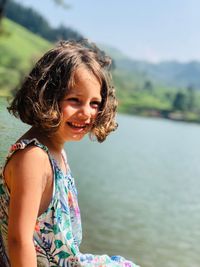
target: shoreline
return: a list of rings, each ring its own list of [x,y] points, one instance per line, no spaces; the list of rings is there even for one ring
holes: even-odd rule
[[[182,111],[176,110],[178,111],[164,110],[158,110],[154,109],[148,110],[142,109],[144,110],[127,111],[123,110],[123,106],[122,105],[119,109],[118,113],[121,114],[131,115],[136,116],[150,118],[158,118],[165,119],[177,122],[182,122],[191,123],[200,124],[200,114],[194,112],[186,111]],[[5,92],[4,90],[2,95],[0,90],[0,98],[4,98],[7,101],[12,98],[12,94],[4,93]]]

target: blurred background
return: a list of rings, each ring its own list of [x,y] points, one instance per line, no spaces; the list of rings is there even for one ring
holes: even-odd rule
[[[82,213],[83,231],[83,242],[80,251],[96,254],[122,255],[145,267],[189,267],[199,267],[200,259],[199,249],[200,245],[200,148],[200,18],[199,14],[200,4],[199,0],[170,0],[166,2],[137,0],[113,1],[69,0],[0,0],[0,145],[0,163],[2,164],[9,147],[28,127],[10,116],[7,111],[8,99],[14,95],[20,84],[39,57],[59,40],[88,38],[104,50],[113,60],[112,73],[119,104],[119,110],[117,118],[119,129],[115,132],[102,144],[90,141],[86,137],[82,142],[66,144],[68,159],[76,181],[79,193],[79,202]]]

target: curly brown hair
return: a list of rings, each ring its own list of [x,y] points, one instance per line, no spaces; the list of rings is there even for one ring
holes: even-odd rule
[[[25,79],[20,89],[16,94],[8,110],[11,113],[16,117],[20,118],[23,122],[43,130],[50,134],[56,131],[60,125],[61,115],[59,103],[64,97],[74,83],[74,76],[75,70],[81,66],[85,67],[94,74],[101,84],[101,92],[102,100],[97,117],[91,130],[90,131],[90,137],[95,136],[99,142],[103,142],[109,133],[117,128],[117,124],[115,120],[117,102],[110,72],[111,59],[93,43],[89,43],[86,39],[81,41],[62,41],[54,48],[48,51],[36,64],[30,73]]]

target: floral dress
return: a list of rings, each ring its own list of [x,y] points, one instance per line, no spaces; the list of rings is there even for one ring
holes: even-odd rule
[[[114,256],[110,257],[106,255],[101,256],[89,254],[83,254],[78,250],[81,242],[82,236],[81,218],[77,198],[77,193],[74,180],[69,169],[69,167],[66,175],[59,167],[48,151],[48,148],[40,143],[35,139],[29,140],[25,139],[13,145],[7,158],[7,162],[14,152],[20,149],[24,149],[27,145],[34,145],[39,147],[47,153],[54,173],[54,182],[53,195],[50,203],[46,211],[37,218],[33,239],[37,256],[37,267],[79,267],[83,266],[92,267],[103,267],[107,266],[112,267],[116,266],[127,267],[136,267],[138,266],[120,256]],[[8,254],[7,243],[8,221],[9,191],[3,178],[3,169],[0,178],[0,266],[10,267]],[[63,150],[63,156],[66,162],[66,157]]]

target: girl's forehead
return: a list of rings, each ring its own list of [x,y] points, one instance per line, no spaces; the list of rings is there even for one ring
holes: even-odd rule
[[[101,84],[98,79],[92,72],[87,70],[88,69],[78,69],[74,75],[74,79],[73,83],[69,86],[67,91],[67,95],[71,94],[75,94],[76,96],[80,95],[81,96],[88,96],[97,98],[101,98]]]
[[[88,69],[85,67],[81,67],[77,68],[74,72],[74,81],[75,85],[77,83],[85,82],[86,81],[90,81],[98,83],[98,84],[102,82],[101,81],[100,78],[96,78],[98,77],[93,71]]]
[[[71,90],[74,88],[84,85],[88,83],[89,84],[93,84],[95,86],[101,86],[102,83],[101,79],[90,70],[86,69],[88,68],[81,67],[74,71],[74,72],[69,82],[69,88],[71,88]]]

